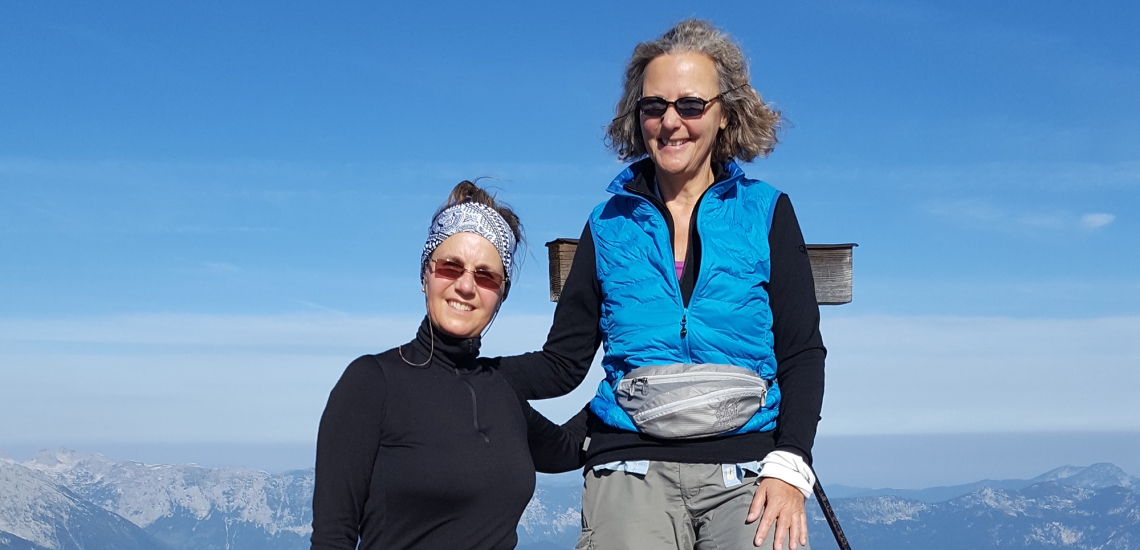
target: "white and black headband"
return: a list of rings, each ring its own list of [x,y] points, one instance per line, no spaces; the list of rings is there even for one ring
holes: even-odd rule
[[[442,211],[433,219],[421,258],[421,276],[434,250],[445,240],[456,233],[469,232],[486,238],[495,247],[501,258],[508,280],[516,245],[515,235],[506,220],[494,209],[481,203],[465,202],[450,207]]]

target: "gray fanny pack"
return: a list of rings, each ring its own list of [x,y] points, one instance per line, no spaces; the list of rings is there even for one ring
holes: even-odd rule
[[[768,383],[755,372],[739,366],[714,364],[672,364],[637,368],[629,372],[618,384],[615,394],[616,401],[631,418],[634,424],[641,432],[655,437],[671,439],[688,439],[721,435],[741,428],[766,402]]]

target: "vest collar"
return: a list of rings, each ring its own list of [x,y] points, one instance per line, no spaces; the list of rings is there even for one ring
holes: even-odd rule
[[[655,187],[655,167],[651,158],[647,157],[628,165],[609,185],[607,191],[616,195],[632,195],[653,196]],[[714,174],[714,183],[710,189],[720,196],[724,190],[733,185],[744,177],[744,172],[732,159],[724,162],[713,162],[712,167]]]

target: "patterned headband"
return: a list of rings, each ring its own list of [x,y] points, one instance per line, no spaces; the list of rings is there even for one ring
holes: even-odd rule
[[[432,253],[447,238],[457,233],[467,232],[479,235],[487,239],[497,249],[509,280],[512,257],[516,247],[516,240],[513,232],[504,218],[491,207],[476,202],[466,202],[445,209],[434,218],[430,228],[428,238],[424,246],[421,258],[421,276]]]

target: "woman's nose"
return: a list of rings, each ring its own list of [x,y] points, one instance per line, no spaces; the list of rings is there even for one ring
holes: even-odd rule
[[[473,272],[465,271],[454,283],[457,291],[467,294],[472,294],[475,292],[476,286]]]
[[[672,129],[678,128],[681,124],[682,119],[676,110],[673,104],[667,106],[666,111],[662,116],[661,122],[664,127]]]

